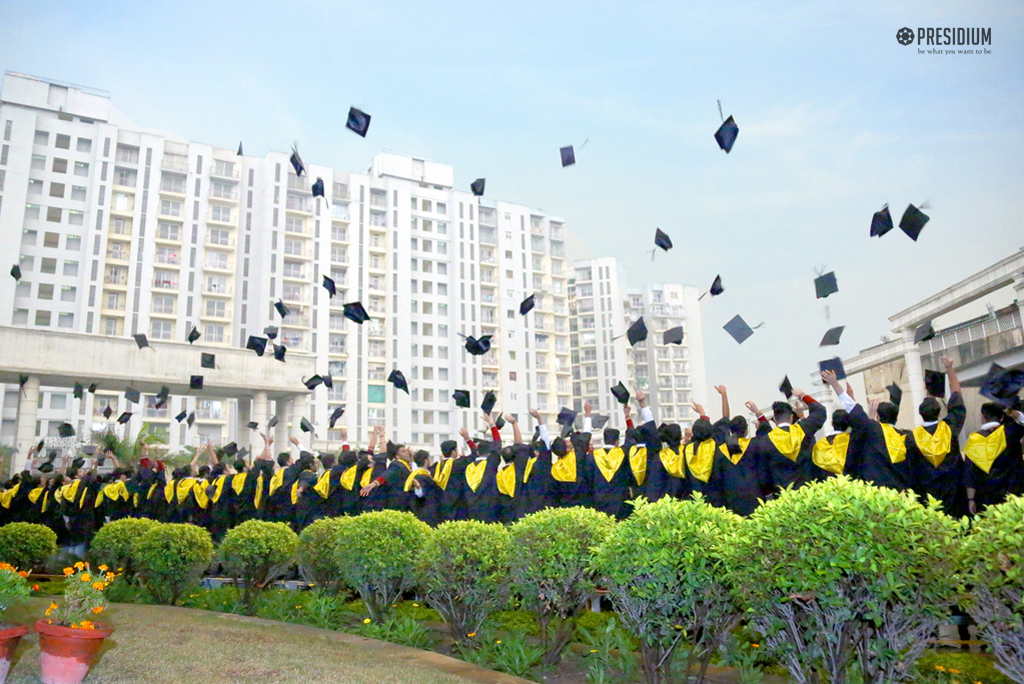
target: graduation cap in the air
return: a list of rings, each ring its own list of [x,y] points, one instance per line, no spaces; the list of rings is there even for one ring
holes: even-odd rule
[[[668,330],[663,333],[663,344],[681,344],[684,337],[684,330],[682,326],[677,326]]]
[[[525,315],[534,308],[535,304],[535,295],[531,294],[531,295],[524,299],[520,304],[519,310],[521,315]]]
[[[928,370],[924,370],[925,387],[929,395],[934,397],[941,398],[945,397],[945,386],[946,376],[943,372]]]
[[[326,202],[324,182],[319,176],[313,184],[311,189],[313,197],[323,197]]]
[[[779,388],[780,392],[784,394],[787,399],[791,397],[793,393],[793,387],[791,382],[787,374],[781,383],[780,382]]]
[[[350,107],[346,123],[346,127],[364,138],[367,134],[371,119],[370,115],[354,107]]]
[[[393,385],[397,389],[405,391],[408,396],[409,391],[406,379],[400,370],[394,369],[389,375],[387,381]]]
[[[1008,370],[997,364],[993,363],[982,381],[980,394],[1004,406],[1012,406],[1024,384],[1024,370]]]
[[[655,241],[656,248],[660,248],[666,251],[670,250],[673,246],[671,239],[668,235],[659,228],[656,228]],[[653,259],[657,249],[652,250],[652,261]]]
[[[94,394],[98,388],[98,383],[93,383],[89,385],[88,390],[89,392]]]
[[[881,210],[874,213],[871,224],[870,233],[870,237],[880,237],[892,230],[894,226],[892,218],[887,203]]]
[[[275,415],[268,420],[267,425],[268,430],[273,429],[279,422],[278,417]]]
[[[300,429],[304,432],[314,433],[314,430],[313,426],[309,420],[304,417],[300,418]]]
[[[75,431],[73,427],[70,423],[64,422],[58,426],[57,432],[61,438],[67,438],[75,436]]]
[[[273,344],[273,355],[276,361],[277,360],[285,363],[285,357],[287,349],[284,345]]]
[[[563,437],[572,431],[577,414],[576,412],[568,408],[563,407],[560,411],[556,419],[557,423],[563,427],[561,433]]]
[[[733,338],[737,343],[741,344],[746,340],[753,335],[753,329],[744,321],[740,315],[736,315],[723,327]]]
[[[898,407],[900,406],[902,398],[903,392],[897,383],[893,383],[886,388],[888,392],[891,403]]]
[[[275,308],[282,318],[285,318],[290,312],[289,308],[284,304],[283,300],[279,299],[274,306]]]
[[[720,275],[716,275],[716,277],[713,282],[710,289],[710,293],[712,296],[716,296],[724,292],[724,288],[722,284],[722,280]]]
[[[16,281],[20,280],[22,276],[22,272],[19,264],[16,264],[11,267],[10,274]]]
[[[19,374],[19,385],[22,390],[28,381],[29,377],[27,374]]]
[[[483,196],[486,182],[484,178],[479,178],[470,184],[471,190],[474,196]]]
[[[201,353],[201,367],[211,369],[215,368],[215,354],[209,353]]]
[[[145,334],[139,334],[131,335],[140,349],[149,347],[149,343],[147,338]]]
[[[912,204],[909,204],[902,217],[899,226],[902,231],[909,237],[916,242],[919,235],[930,218],[919,209]]]
[[[230,457],[235,455],[239,449],[236,442],[231,442],[223,447],[224,454]]]
[[[593,414],[591,417],[592,425],[593,430],[600,430],[607,424],[611,417],[605,415]]]
[[[738,127],[732,115],[724,121],[715,133],[714,136],[721,149],[728,153],[730,152],[735,142],[738,135]]]
[[[323,385],[329,389],[333,388],[333,377],[329,374],[324,374],[322,378]]]
[[[331,278],[325,274],[323,276],[322,286],[328,291],[330,298],[333,298],[337,293],[335,281]]]
[[[620,380],[616,385],[611,387],[611,392],[615,398],[620,404],[624,405],[628,403],[630,398],[630,393]]]
[[[503,428],[505,424],[506,424],[502,414],[499,413],[495,420],[495,427],[499,430]]]
[[[112,406],[108,405],[104,408],[104,409],[102,413],[105,419],[109,419],[113,412]]]
[[[465,390],[455,390],[452,396],[457,406],[461,408],[469,408],[471,404],[471,399],[469,391]]]
[[[187,416],[187,412],[183,410],[178,414],[175,417],[176,422],[180,423],[184,420],[185,420]]]
[[[915,345],[930,340],[936,336],[936,332],[933,327],[932,322],[930,320],[918,327],[915,331],[914,339]]]
[[[167,386],[162,386],[161,389],[155,396],[157,400],[154,407],[158,409],[163,408],[166,404],[169,398],[170,390]]]
[[[236,155],[237,156],[242,156],[243,154],[243,148],[242,141],[240,141]]]
[[[131,412],[125,411],[118,417],[117,422],[119,424],[125,424],[129,422],[133,414]]]
[[[830,329],[826,332],[818,346],[831,346],[838,345],[840,341],[840,338],[844,330],[845,326],[839,326]]]
[[[573,146],[569,146],[560,148],[560,154],[562,167],[564,167],[575,164],[575,158]]]
[[[491,341],[492,335],[484,335],[479,338],[475,338],[471,336],[466,336],[465,348],[471,355],[478,356],[486,354],[491,349]]]
[[[639,342],[646,340],[648,332],[642,316],[631,324],[627,331],[627,338],[631,346],[634,346]]]
[[[350,320],[360,325],[364,322],[371,320],[370,317],[361,303],[362,302],[352,302],[344,304],[344,316]]]
[[[250,335],[247,342],[246,348],[255,351],[261,358],[264,354],[268,341],[267,339],[252,335]]]
[[[124,395],[126,400],[133,403],[138,403],[140,398],[140,392],[130,387],[124,390]]]
[[[46,461],[38,466],[37,469],[40,473],[48,474],[54,470],[54,465],[52,461]]]
[[[333,410],[329,417],[329,429],[333,429],[335,424],[337,420],[341,418],[345,410],[345,406],[339,406]]]
[[[828,272],[815,278],[814,283],[816,295],[816,299],[826,298],[830,295],[839,291],[835,274],[834,272]]]
[[[265,336],[271,340],[276,339],[279,331],[278,327],[274,326],[267,326],[263,332]]]
[[[256,421],[250,421],[247,423],[247,427],[252,430],[258,430],[260,424]]]
[[[837,380],[841,380],[847,377],[844,367],[840,358],[837,357],[819,362],[819,372],[831,371],[835,372]]]
[[[200,338],[201,335],[198,330],[194,325],[186,338],[190,345]]]
[[[305,167],[299,155],[295,146],[292,146],[292,153],[289,160],[295,171],[297,176],[301,176],[305,170]]]
[[[496,394],[492,391],[487,391],[481,405],[481,411],[486,414],[491,413],[496,403]]]
[[[189,428],[191,428],[195,421],[195,419],[196,415],[194,411],[190,413],[189,413],[186,420],[186,423]]]
[[[190,375],[190,390],[202,390],[204,381],[202,375]]]
[[[303,380],[303,384],[305,385],[308,390],[313,390],[319,385],[323,383],[323,378],[319,374],[315,374],[307,379]]]
[[[76,399],[82,399],[84,391],[84,387],[81,383],[75,382],[73,390],[73,397]]]

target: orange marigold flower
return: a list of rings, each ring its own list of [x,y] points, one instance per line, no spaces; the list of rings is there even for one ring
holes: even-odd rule
[[[88,573],[84,573],[81,577],[81,581],[84,582],[90,582],[92,579],[90,574]]]
[[[113,581],[115,577],[114,573],[110,572],[107,572],[106,576],[106,580],[109,582]]]
[[[79,561],[74,564],[74,567],[79,570],[84,569],[85,566],[83,562]]]
[[[95,628],[92,622],[87,620],[82,620],[80,624],[80,628],[85,629],[95,629]]]
[[[759,644],[755,643],[752,643],[751,646],[753,648],[759,648]]]
[[[97,606],[92,609],[93,613],[99,615],[97,614],[101,614],[104,610],[104,607],[102,606]]]
[[[959,670],[950,668],[949,670],[948,668],[948,672],[952,674],[960,674],[960,672]]]
[[[32,586],[32,591],[40,591],[40,586],[37,584],[36,584]]]
[[[18,574],[23,578],[27,578],[29,573],[26,571],[22,570],[17,573]]]
[[[101,582],[96,582],[92,585],[95,590],[100,591],[104,589],[105,585]]]
[[[936,670],[944,672],[946,671],[946,668],[940,665],[936,665],[935,668]]]
[[[467,637],[472,638],[476,636],[476,632],[472,632],[467,634]]]
[[[74,573],[74,569],[70,567],[63,568],[63,572],[65,576],[69,576]]]
[[[98,568],[101,572],[105,572],[108,570],[108,566],[104,565],[100,565]]]

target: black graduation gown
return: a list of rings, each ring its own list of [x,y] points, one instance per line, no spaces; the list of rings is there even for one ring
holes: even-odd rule
[[[515,504],[517,517],[520,518],[551,506],[552,478],[551,472],[552,462],[552,456],[550,451],[546,449],[533,456],[532,449],[528,449],[522,456],[524,462],[522,468],[518,468],[518,454],[517,458],[517,475],[519,482]]]
[[[758,449],[755,445],[760,438],[749,439],[743,438],[731,446],[736,453],[731,453],[729,441],[718,443],[715,455],[714,474],[718,481],[722,497],[722,504],[737,515],[748,516],[757,508],[763,489],[761,478],[762,471],[757,461]]]
[[[713,437],[701,442],[693,441],[683,446],[684,455],[687,465],[686,469],[690,493],[700,493],[707,504],[718,507],[724,507],[724,496],[722,489],[721,477],[716,471],[715,454],[719,448],[717,442]],[[704,449],[710,449],[711,470],[707,474],[707,481],[700,479],[693,468],[693,459],[699,459],[699,451],[705,443]]]
[[[492,452],[486,455],[478,455],[471,459],[463,470],[461,481],[467,519],[488,523],[498,522],[499,516],[498,506],[497,469],[500,462],[500,455]],[[481,462],[485,463],[480,481],[474,489],[469,480],[478,469]]]
[[[966,420],[966,408],[961,394],[955,392],[950,395],[946,416],[936,426],[920,426],[907,435],[908,459],[911,463],[913,489],[924,504],[929,495],[941,501],[943,509],[947,514],[958,518],[967,514],[966,497],[963,485],[964,462],[958,438]],[[949,429],[950,438],[948,454],[942,455],[940,447],[937,453],[925,454],[921,447],[930,445],[931,441],[927,436],[934,436],[944,422]]]
[[[907,454],[891,454],[885,438],[885,429],[882,424],[869,418],[863,408],[859,404],[849,413],[851,429],[850,445],[847,453],[846,472],[853,477],[878,486],[891,488],[900,491],[911,490],[914,480],[913,462],[907,458]],[[896,430],[905,435],[904,431]]]
[[[360,503],[359,512],[367,512],[384,510],[389,503],[389,495],[385,488],[377,487],[366,497],[360,497]],[[373,456],[369,479],[370,483],[383,476],[387,469],[387,460],[386,453],[378,453]],[[359,473],[360,478],[354,489],[358,491],[362,487],[361,483],[366,473],[366,468]]]
[[[465,472],[468,465],[474,461],[472,456],[452,458],[452,464],[442,498],[440,515],[444,521],[468,520],[468,510],[464,492],[465,486]]]
[[[646,479],[644,487],[644,495],[652,502],[657,501],[666,496],[685,499],[690,497],[691,487],[687,474],[682,444],[671,445],[657,440],[648,445],[647,453],[648,457]]]
[[[791,485],[798,488],[810,480],[812,463],[811,456],[816,439],[815,435],[823,426],[827,417],[827,411],[819,402],[813,401],[808,405],[808,416],[797,422],[804,434],[798,450],[792,459],[782,453],[772,440],[772,433],[779,431],[791,433],[791,426],[773,428],[772,432],[764,436],[763,440],[751,445],[756,447],[756,458],[762,470],[761,480],[770,493],[777,491]]]
[[[625,503],[629,499],[633,480],[628,455],[628,447],[615,446],[596,448],[587,454],[590,498],[589,505],[597,510],[620,519],[627,517],[633,508]]]
[[[431,527],[435,527],[442,522],[441,515],[441,508],[444,492],[431,475],[421,474],[415,479],[421,490],[422,496],[415,496],[415,490],[411,492],[413,496],[410,500],[413,512],[417,518]]]
[[[975,504],[979,514],[985,507],[999,504],[1006,500],[1008,495],[1019,493],[1024,486],[1024,466],[1021,440],[1024,436],[1024,428],[1010,418],[1006,418],[1001,425],[993,429],[981,430],[971,435],[964,449],[966,459],[964,463],[964,485],[975,490]],[[1006,445],[996,456],[986,473],[981,464],[972,457],[974,436],[989,438],[1002,429]]]

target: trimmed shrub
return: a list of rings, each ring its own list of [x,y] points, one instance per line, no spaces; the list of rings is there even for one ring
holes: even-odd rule
[[[344,586],[341,576],[341,567],[337,561],[336,547],[338,529],[352,519],[348,517],[332,517],[319,519],[304,529],[299,536],[299,544],[296,556],[300,572],[306,580],[313,583],[315,588],[331,594],[337,594]]]
[[[115,569],[120,569],[124,579],[130,581],[136,574],[136,565],[133,553],[133,546],[140,538],[160,523],[147,518],[124,518],[103,525],[91,542],[88,554],[93,565],[104,564]]]
[[[298,537],[286,523],[249,520],[229,530],[220,545],[219,553],[226,572],[236,580],[236,586],[240,583],[242,590],[242,599],[248,614],[254,615],[257,599],[264,588],[272,581],[284,575],[292,565],[299,542]]]
[[[416,563],[431,528],[408,512],[386,510],[361,514],[337,529],[336,558],[345,582],[359,593],[372,621],[381,622],[394,604],[398,604],[403,593],[415,585]]]
[[[740,620],[741,612],[732,599],[724,551],[734,540],[742,520],[732,512],[706,504],[698,494],[693,500],[684,501],[666,497],[653,504],[641,498],[630,517],[619,523],[598,550],[595,562],[616,612],[625,626],[639,639],[646,681],[655,684],[668,677],[677,646],[686,650],[685,665],[681,671],[687,674],[693,664],[700,664],[700,670],[695,682],[702,683],[711,658]]]
[[[203,572],[211,563],[213,556],[213,545],[209,532],[202,528],[189,524],[159,524],[141,537],[133,546],[133,552],[137,565],[137,573],[143,585],[151,594],[157,603],[176,605],[183,591],[190,586],[198,582]]]
[[[509,568],[510,536],[505,526],[468,520],[443,523],[429,533],[419,564],[420,587],[431,606],[436,609],[449,628],[456,643],[468,639],[471,643],[490,614],[508,603],[510,587]]]
[[[31,571],[44,563],[51,556],[57,552],[57,536],[51,529],[43,525],[31,523],[15,522],[0,527],[0,562],[5,562],[20,570]]]
[[[564,648],[572,639],[575,629],[574,619],[585,608],[595,589],[596,572],[592,565],[594,551],[614,528],[615,520],[611,517],[588,507],[548,508],[523,518],[510,527],[512,547],[511,574],[513,584],[522,597],[524,607],[537,613],[540,626],[545,665],[557,663]],[[553,634],[548,631],[553,626]]]
[[[764,636],[760,643],[775,653],[797,683],[845,683],[856,660],[865,684],[902,682],[909,679],[914,661],[925,650],[928,638],[946,619],[961,592],[961,524],[942,513],[934,499],[925,507],[911,494],[880,488],[842,476],[784,492],[777,499],[758,508],[743,524],[728,557],[735,593],[748,610],[751,626]]]
[[[966,561],[966,581],[972,586],[968,600],[968,610],[977,623],[981,638],[991,646],[997,661],[997,668],[1015,682],[1024,683],[1024,496],[1010,496],[1004,503],[987,508],[975,518],[971,534],[965,539]]]

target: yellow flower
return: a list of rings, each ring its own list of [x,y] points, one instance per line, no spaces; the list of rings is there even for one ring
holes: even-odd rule
[[[413,607],[419,607],[419,604],[417,603],[412,603]]]
[[[496,644],[500,644],[503,642],[500,640],[496,640]]]
[[[592,649],[591,648],[590,653],[596,653],[598,652],[597,649]]]
[[[63,568],[63,572],[65,576],[69,576],[74,573],[74,569],[70,567]]]
[[[936,670],[944,672],[946,671],[946,668],[940,665],[936,665],[935,668]]]
[[[472,632],[467,634],[467,637],[472,638],[476,636],[476,632]]]
[[[371,621],[371,619],[369,618],[365,618],[363,622],[365,624],[369,624]]]
[[[81,575],[81,581],[86,582],[90,582],[92,579],[90,574],[89,573],[85,573]]]
[[[74,567],[79,570],[83,569],[85,567],[83,562],[79,561],[74,564]]]
[[[100,565],[98,569],[102,572],[107,572],[108,570],[108,566],[104,565]]]
[[[296,605],[295,608],[298,609],[302,609],[302,606],[300,605]]]
[[[17,572],[17,574],[24,578],[27,578],[29,573],[26,571],[22,570]]]
[[[752,643],[751,646],[753,648],[759,648],[759,644],[755,643]]]
[[[105,586],[103,583],[99,582],[95,582],[94,584],[93,582],[93,588],[98,591],[102,591],[103,590]]]
[[[113,581],[115,577],[114,573],[108,572],[106,575],[106,580],[109,582]]]
[[[39,590],[40,592],[40,586],[37,584],[36,584],[32,586],[32,591],[38,592]]]
[[[954,674],[960,674],[960,672],[959,670],[950,668],[948,671],[949,673]]]
[[[80,629],[87,629],[91,630],[95,628],[94,624],[90,621],[86,620],[82,620],[80,624]]]
[[[97,606],[92,609],[93,613],[99,615],[97,614],[101,614],[104,610],[104,607],[102,606]]]

